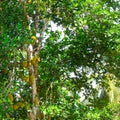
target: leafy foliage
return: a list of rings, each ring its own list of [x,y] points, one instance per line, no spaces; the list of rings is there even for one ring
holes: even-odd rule
[[[105,0],[88,0],[84,1],[68,0],[64,1],[60,0],[33,0],[35,1],[27,0],[28,1],[22,0],[2,0],[0,3],[0,46],[1,50],[0,55],[0,106],[0,119],[28,119],[30,109],[35,106],[39,110],[38,117],[41,119],[52,119],[59,120],[63,119],[76,120],[80,119],[85,120],[101,120],[106,119],[110,120],[119,118],[119,105],[117,100],[114,107],[111,104],[109,100],[110,95],[107,93],[109,90],[109,80],[106,76],[107,74],[111,74],[115,77],[112,78],[119,87],[119,80],[120,76],[119,72],[120,68],[120,27],[119,20],[120,16],[119,1]],[[34,95],[32,93],[32,86],[36,77],[38,95],[34,97],[36,101],[32,101]],[[28,59],[27,48],[31,45],[33,48],[33,55],[30,60]],[[101,88],[105,89],[107,95],[99,99],[98,94]],[[34,75],[29,73],[31,66],[38,70]],[[40,48],[37,55],[36,52],[40,46]],[[117,93],[115,86],[113,91]],[[116,99],[119,97],[117,94]],[[57,26],[58,30],[55,30]],[[84,101],[80,100],[84,98]]]

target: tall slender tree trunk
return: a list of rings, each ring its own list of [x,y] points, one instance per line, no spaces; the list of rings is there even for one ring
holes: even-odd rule
[[[35,66],[33,65],[29,67],[29,79],[32,89],[32,108],[29,114],[29,119],[32,120],[36,120],[37,109],[34,103],[35,100],[37,95],[37,88],[36,84],[37,78],[35,73],[37,73],[36,70],[37,72],[37,67],[33,67]],[[31,61],[34,56],[33,51],[33,46],[31,45],[29,45],[27,51],[27,61]],[[32,75],[32,79],[31,81],[31,77]]]
[[[35,30],[34,34],[35,34],[34,36],[36,40],[35,43],[35,45],[30,44],[29,46],[28,44],[27,53],[27,61],[30,62],[36,57],[34,56],[38,57],[36,59],[38,60],[39,58],[39,56],[42,45],[43,38],[45,31],[48,21],[49,20],[43,19],[42,18],[43,23],[41,28],[41,30],[39,30],[39,22],[40,20],[39,15],[39,11],[35,11],[34,18],[34,19],[30,16],[28,15],[25,4],[24,5],[24,1],[20,0],[20,2],[22,6],[24,14],[24,16],[25,16],[28,23],[32,22],[29,20],[33,20],[34,24],[34,28]],[[35,62],[36,61],[32,61],[34,62],[34,65],[33,63],[28,69],[29,73],[29,80],[31,83],[30,82],[32,89],[32,106],[31,110],[28,114],[28,116],[30,120],[34,120],[38,119],[40,120],[42,117],[43,116],[39,110],[40,106],[38,101],[39,101],[40,96],[38,96],[37,86],[38,76],[38,61]],[[37,113],[40,113],[39,118],[37,118]],[[30,25],[28,26],[30,31],[31,31],[31,27]],[[35,35],[38,34],[39,34],[39,37]],[[32,82],[31,80],[32,78]]]

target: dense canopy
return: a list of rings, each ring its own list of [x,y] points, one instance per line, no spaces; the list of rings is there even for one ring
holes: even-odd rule
[[[0,119],[21,120],[25,119],[28,120],[114,120],[118,120],[120,115],[119,113],[120,107],[119,103],[120,97],[120,92],[119,88],[120,80],[120,10],[120,4],[119,0],[46,0],[1,0],[0,5],[0,58]]]

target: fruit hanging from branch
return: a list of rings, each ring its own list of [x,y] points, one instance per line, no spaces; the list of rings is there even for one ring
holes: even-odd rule
[[[25,60],[26,61],[23,61],[22,65],[24,68],[28,68],[33,64],[29,61]]]
[[[31,3],[31,0],[29,0],[25,1],[29,4]]]
[[[27,65],[27,61],[23,61],[22,66],[25,68],[27,68],[28,64]]]
[[[28,83],[29,83],[29,75],[28,75],[24,77],[23,80]]]
[[[38,63],[39,61],[40,63],[40,58],[37,56],[33,56],[32,60],[31,58],[31,62],[35,67]]]
[[[37,38],[35,36],[31,36],[31,39],[35,41],[36,43]]]
[[[35,76],[34,75],[30,75],[29,78],[29,84],[32,85],[35,78]]]
[[[15,111],[19,109],[19,108],[23,108],[25,105],[25,103],[23,102],[18,102],[14,104],[13,107],[13,108]]]

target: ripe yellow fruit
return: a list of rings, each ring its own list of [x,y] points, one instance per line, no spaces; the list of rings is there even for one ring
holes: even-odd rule
[[[37,62],[40,62],[40,58],[37,56],[35,56],[31,59],[31,63],[35,66],[39,63]]]
[[[27,61],[23,61],[22,66],[26,68],[28,68],[28,62]]]
[[[32,75],[29,77],[29,81],[30,85],[32,85],[35,77],[36,76]]]
[[[26,60],[27,61],[23,61],[22,65],[24,68],[28,68],[33,65],[32,64],[31,62]]]
[[[23,78],[23,79],[25,82],[29,82],[29,75],[28,75]]]
[[[16,110],[20,107],[16,104],[14,104],[13,107],[14,110]]]
[[[36,42],[37,38],[34,36],[33,36],[30,38]]]
[[[28,68],[32,66],[32,63],[29,61],[27,65],[27,69]]]
[[[32,0],[27,0],[27,4],[28,2],[30,5],[31,1]]]
[[[13,98],[12,94],[9,94],[8,97],[11,103],[12,101],[13,103],[14,98]]]
[[[36,63],[36,61],[34,57],[31,59],[31,62],[34,66]]]
[[[38,57],[35,59],[39,62],[40,62],[40,58]]]

